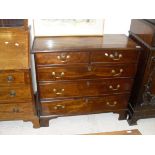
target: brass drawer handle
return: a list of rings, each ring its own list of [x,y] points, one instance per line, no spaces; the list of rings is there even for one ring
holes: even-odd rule
[[[62,54],[57,56],[57,59],[61,61],[62,62],[66,62],[70,57],[70,55],[67,55],[63,53]]]
[[[120,59],[124,56],[122,54],[118,54],[118,52],[113,53],[115,54],[110,54],[110,55],[107,53],[105,53],[105,56],[110,58],[115,61],[121,60]]]
[[[9,94],[11,97],[15,97],[16,95],[16,91],[12,90],[9,92]]]
[[[58,90],[55,88],[54,87],[53,91],[56,95],[60,95],[63,94],[64,90],[65,89]]]
[[[10,43],[7,41],[4,42],[6,45]]]
[[[112,102],[114,103],[106,102],[107,105],[112,107],[116,106],[117,102],[117,101]]]
[[[15,47],[16,45],[18,48],[19,44],[20,43],[15,43]]]
[[[9,82],[12,82],[14,80],[13,76],[9,75],[7,78],[8,83]]]
[[[119,84],[115,87],[117,88],[113,88],[112,84],[111,86],[110,84],[109,89],[113,90],[114,91],[119,90],[120,86]]]
[[[113,76],[120,76],[122,74],[123,70],[124,69],[120,69],[118,74],[117,72],[116,74],[116,70],[114,69],[112,69],[111,74],[112,72]]]
[[[66,73],[62,72],[57,75],[56,76],[56,72],[52,72],[52,76],[57,79],[60,78],[62,78],[65,74]]]
[[[63,105],[57,105],[53,107],[55,108],[53,109],[58,110],[65,109],[65,106]]]

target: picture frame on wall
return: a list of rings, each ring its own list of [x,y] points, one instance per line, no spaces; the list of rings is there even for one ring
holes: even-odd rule
[[[96,35],[94,36],[101,36],[103,35],[104,27],[104,19],[40,19],[38,20],[33,20],[34,32],[35,36],[90,36]]]

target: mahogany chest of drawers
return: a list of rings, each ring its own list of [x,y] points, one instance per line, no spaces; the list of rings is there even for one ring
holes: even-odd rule
[[[0,119],[1,121],[12,120],[19,120],[30,121],[32,122],[34,127],[36,128],[40,126],[39,124],[39,120],[36,114],[35,104],[34,99],[32,88],[31,77],[31,71],[29,59],[29,30],[23,25],[18,27],[16,24],[15,27],[11,27],[11,20],[0,20],[1,25],[0,28]],[[25,24],[25,20],[22,20],[21,19],[20,25],[23,21]],[[8,22],[8,26],[10,27],[6,27],[6,26],[7,21]],[[15,20],[14,23],[12,24],[15,24]]]
[[[141,52],[139,61],[138,68],[132,93],[130,98],[129,111],[129,116],[128,121],[130,125],[135,125],[139,119],[144,118],[146,118],[155,117],[155,19],[148,20],[140,19],[135,19],[131,21],[130,32],[129,30],[130,36],[131,40],[132,39],[138,44],[142,47],[142,52]]]
[[[110,112],[119,113],[119,119],[126,119],[128,102],[137,68],[137,63],[139,58],[140,48],[137,48],[137,44],[124,35],[104,35],[104,37],[67,37],[36,37],[34,41],[33,50],[35,61],[37,84],[38,93],[37,102],[40,118],[40,126],[49,126],[49,120],[60,116],[79,115],[95,113]]]

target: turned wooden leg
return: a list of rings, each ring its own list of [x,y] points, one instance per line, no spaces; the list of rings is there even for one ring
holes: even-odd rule
[[[123,111],[125,112],[121,112],[120,111],[118,120],[126,120],[127,118],[127,111]]]

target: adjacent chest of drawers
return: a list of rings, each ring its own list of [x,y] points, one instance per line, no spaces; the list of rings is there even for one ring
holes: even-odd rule
[[[39,108],[40,120],[41,126],[48,126],[50,118],[55,118],[61,116],[78,115],[96,113],[109,112],[120,113],[119,119],[126,119],[128,101],[137,68],[137,64],[139,57],[140,50],[135,43],[124,35],[104,35],[104,37],[36,37],[34,41],[33,52],[35,59],[37,82],[38,96],[37,100]]]
[[[131,21],[130,34],[130,38],[131,38],[138,44],[142,47],[142,51],[140,55],[140,59],[134,85],[132,93],[130,100],[129,109],[129,116],[128,121],[130,125],[135,125],[139,119],[146,118],[155,117],[155,20],[153,19],[149,20],[135,19]]]
[[[33,93],[32,89],[31,72],[29,62],[29,31],[22,27],[17,28],[17,27],[12,28],[10,27],[1,27],[0,30],[0,119],[1,121],[12,120],[17,120],[32,121],[32,122],[35,128],[39,127],[39,121],[37,116],[36,115],[35,105]]]

